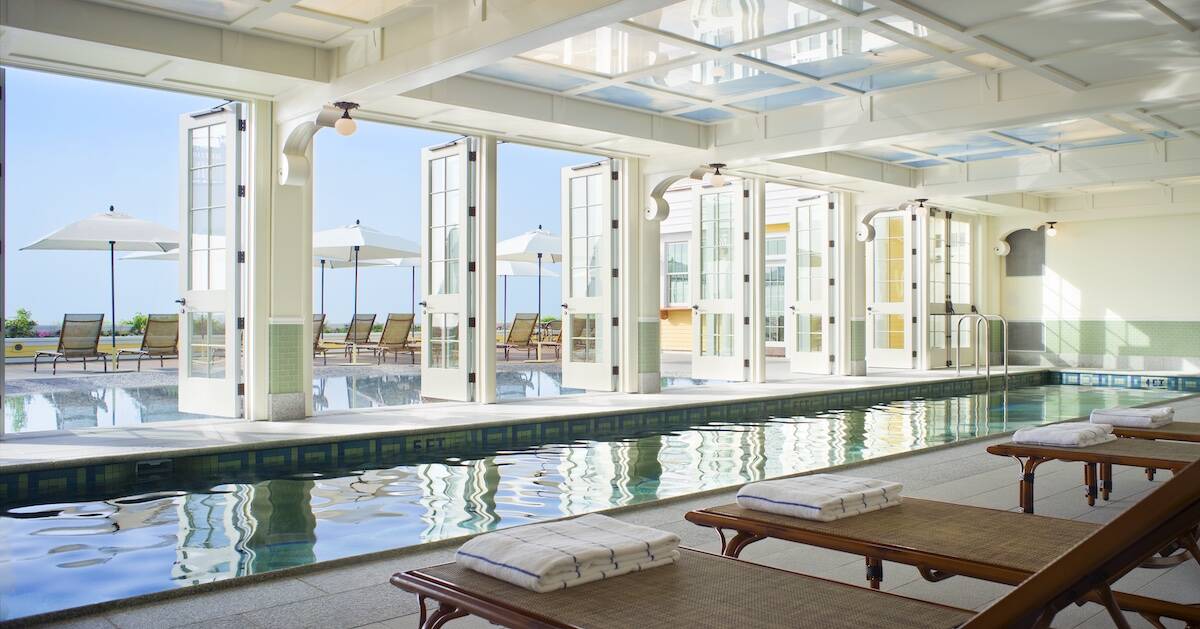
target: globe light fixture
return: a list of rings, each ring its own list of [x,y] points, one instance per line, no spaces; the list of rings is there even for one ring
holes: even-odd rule
[[[721,168],[726,166],[722,163],[714,163],[708,165],[715,170],[707,178],[709,184],[713,187],[721,187],[725,185],[726,181],[726,177],[721,172]]]
[[[344,114],[335,122],[334,128],[340,135],[347,136],[351,135],[356,131],[357,127],[356,121],[352,119],[349,113],[351,109],[359,108],[357,103],[343,101],[334,102],[334,106],[342,109]]]
[[[1046,235],[1053,237],[1057,235],[1056,222],[1054,221],[1048,221],[1047,224]]]

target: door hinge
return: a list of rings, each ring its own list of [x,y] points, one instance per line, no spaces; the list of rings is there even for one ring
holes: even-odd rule
[[[910,219],[913,223],[914,222],[918,219],[917,218],[915,211],[912,211],[914,212],[910,215]]]
[[[917,284],[916,282],[912,282],[912,286],[911,284],[912,290],[917,290]]]
[[[470,261],[469,263],[468,261],[468,272],[472,273],[476,272],[476,264],[474,261]]]
[[[472,384],[476,383],[476,373],[474,372],[469,372],[467,376],[468,382],[470,384]]]
[[[827,205],[828,205],[828,208],[827,209],[831,210],[835,209],[835,205],[833,201],[829,201]]]
[[[946,360],[945,363],[945,367],[951,367],[952,365],[952,361],[948,360]]]
[[[475,217],[476,215],[476,207],[472,205],[468,207],[468,216],[471,217]]]
[[[237,192],[237,196],[243,198],[247,196],[247,190],[245,185],[238,185]]]
[[[237,127],[238,131],[247,131],[247,119],[239,119],[237,123]]]
[[[613,219],[611,222],[611,228],[615,230],[616,228],[617,230],[619,226],[619,222],[618,219]]]
[[[477,161],[477,152],[473,150],[469,150],[468,153],[468,160],[469,162],[473,162]]]
[[[750,367],[750,360],[748,359],[744,359],[743,362],[743,367],[748,368]]]
[[[619,272],[617,268],[612,268],[611,271],[611,277],[614,278],[618,278],[619,276]]]
[[[238,382],[236,392],[237,390],[237,395],[242,396],[246,395],[245,394],[245,384],[243,383],[239,383]]]
[[[953,214],[951,211],[946,211],[946,217],[947,219],[951,219]]]
[[[915,247],[911,249],[911,255],[915,256],[916,254],[917,256],[917,250]]]
[[[743,232],[743,240],[748,241],[749,241],[750,237],[750,236],[749,232]]]
[[[245,251],[238,250],[237,255],[237,262],[240,263],[245,263],[246,259],[245,258]]]
[[[743,198],[749,198],[750,196],[750,190],[748,189],[743,189]]]
[[[611,371],[612,376],[618,376],[619,374],[619,366],[613,365]]]
[[[238,330],[244,330],[245,328],[245,317],[238,317],[237,320],[237,326],[236,326]]]
[[[828,323],[832,325],[835,324],[835,317],[830,315]]]
[[[834,363],[835,361],[835,356],[834,354],[830,354],[829,357],[829,361],[830,363]]]
[[[829,286],[834,286],[835,284],[835,278],[831,278],[833,277],[829,278]]]
[[[616,327],[617,326],[619,325],[619,317],[615,316],[613,317],[612,318],[612,326]]]
[[[750,275],[748,274],[744,274],[744,278],[743,279],[744,283],[749,283],[750,281]]]
[[[745,325],[749,325],[750,323],[750,317],[748,316],[744,316],[743,319],[743,324]]]
[[[476,318],[472,316],[473,317],[468,317],[468,327],[471,328],[475,328],[476,326]]]
[[[619,179],[619,172],[615,170],[611,171],[611,180],[614,181],[618,181]]]
[[[834,240],[830,239],[828,242],[830,248],[834,248],[835,245]]]
[[[915,316],[914,315],[911,319],[912,323],[915,324],[917,323],[917,317]]]
[[[914,350],[912,352],[912,358],[917,358],[917,352],[918,351]]]

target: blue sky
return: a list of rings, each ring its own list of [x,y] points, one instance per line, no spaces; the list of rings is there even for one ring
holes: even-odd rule
[[[28,308],[39,323],[58,324],[64,312],[108,312],[108,254],[100,252],[18,251],[23,247],[64,225],[114,205],[120,211],[178,228],[178,115],[219,105],[218,99],[20,70],[6,70],[7,147],[5,311],[11,317],[19,307]],[[450,134],[361,121],[357,134],[346,138],[324,130],[315,142],[315,228],[320,229],[361,221],[367,225],[418,240],[419,166],[421,148],[454,138]],[[540,225],[559,233],[560,168],[593,161],[591,156],[511,144],[501,145],[499,164],[499,238],[509,237]],[[178,271],[174,262],[124,261],[117,257],[117,313],[120,321],[137,312],[172,312],[177,295]],[[410,269],[373,268],[360,271],[360,311],[380,313],[410,310]],[[346,321],[351,313],[353,270],[326,271],[326,310],[332,321]],[[509,313],[536,309],[536,278],[509,278]],[[559,278],[544,281],[543,310],[556,314],[559,301]],[[314,272],[314,300],[320,280]]]

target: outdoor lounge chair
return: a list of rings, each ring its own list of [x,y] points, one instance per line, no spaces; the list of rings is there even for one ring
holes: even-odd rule
[[[1054,460],[1084,463],[1085,496],[1089,505],[1094,505],[1097,497],[1107,500],[1112,489],[1112,465],[1122,465],[1153,469],[1167,469],[1175,472],[1200,459],[1200,444],[1134,439],[1118,439],[1118,440],[1087,447],[1074,448],[1010,443],[995,444],[986,448],[989,453],[1013,458],[1023,467],[1019,488],[1020,505],[1025,513],[1033,513],[1035,470],[1044,462]]]
[[[359,349],[375,353],[378,362],[383,362],[389,352],[395,354],[397,360],[400,353],[409,353],[411,361],[415,365],[415,349],[411,339],[415,315],[410,313],[389,313],[379,340],[375,343],[363,345]]]
[[[324,330],[326,315],[322,313],[313,314],[313,353],[314,359],[318,354],[323,358],[323,364],[327,364],[327,352],[331,349],[341,349],[341,345],[328,345],[322,341],[322,337]]]
[[[557,358],[561,358],[561,342],[562,320],[554,320],[547,323],[543,328],[544,338],[539,339],[539,345],[553,347]]]
[[[179,321],[178,314],[149,314],[143,336],[140,349],[120,349],[116,354],[115,365],[118,370],[121,355],[129,354],[137,356],[137,370],[140,371],[142,359],[148,357],[158,357],[160,361],[160,367],[165,367],[165,356],[178,357]]]
[[[356,314],[347,329],[344,341],[346,354],[349,354],[354,347],[369,344],[370,337],[374,323],[376,318],[376,314]]]
[[[748,545],[769,538],[861,555],[866,559],[868,583],[877,590],[883,579],[883,559],[914,566],[925,580],[936,583],[956,575],[1016,586],[1100,528],[1099,524],[936,501],[905,498],[901,505],[830,522],[814,521],[748,509],[732,504],[691,511],[684,518],[695,524],[716,529],[722,540],[722,554],[737,558]],[[1149,619],[1172,618],[1200,624],[1200,608],[1141,596],[1116,593],[1121,609],[1138,612]],[[1190,532],[1180,544],[1168,544],[1169,558],[1157,558],[1147,567],[1169,567],[1188,560],[1187,546],[1196,547]]]
[[[1103,604],[1118,627],[1129,627],[1110,586],[1165,545],[1193,531],[1200,518],[1200,465],[1192,465],[1109,523],[1099,527],[978,614],[730,559],[721,564],[718,557],[683,548],[677,564],[546,593],[535,593],[451,563],[394,574],[391,583],[419,596],[421,627],[436,629],[450,620],[470,614],[508,627],[665,627],[696,626],[857,628],[867,626],[894,627],[963,627],[969,629],[1049,626],[1059,611],[1082,600],[1094,600]],[[439,603],[430,614],[427,598]]]
[[[107,355],[99,352],[99,341],[103,326],[104,314],[65,314],[60,332],[57,347],[54,351],[45,350],[36,352],[34,358],[34,372],[37,372],[39,359],[46,357],[52,358],[52,374],[56,374],[57,363],[61,360],[69,362],[73,359],[79,359],[83,364],[83,368],[86,372],[87,359],[92,358],[99,360],[107,372]]]
[[[504,360],[510,360],[510,350],[517,349],[524,349],[527,353],[527,359],[531,357],[536,347],[533,341],[533,336],[536,325],[537,313],[517,313],[514,317],[504,342],[497,345],[504,351]]]

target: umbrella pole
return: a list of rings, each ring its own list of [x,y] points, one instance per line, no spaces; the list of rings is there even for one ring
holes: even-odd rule
[[[542,315],[542,252],[537,252],[538,278],[538,300],[536,327],[538,331],[538,338],[540,342],[542,340],[540,330]]]
[[[354,248],[354,271],[353,314],[351,324],[351,329],[357,317],[358,289],[359,253],[359,247],[357,244]]]
[[[323,258],[320,262],[321,269],[320,276],[320,312],[323,316],[325,312],[324,298],[325,296],[325,266],[326,262]]]
[[[502,327],[505,334],[505,338],[507,338],[507,274],[503,278],[503,310]]]
[[[115,241],[109,241],[110,251],[110,292],[112,317],[111,326],[111,342],[112,348],[115,353],[116,347],[116,331],[115,290]]]
[[[413,266],[411,270],[411,310],[415,315],[416,295],[417,286],[416,281],[416,266]]]

